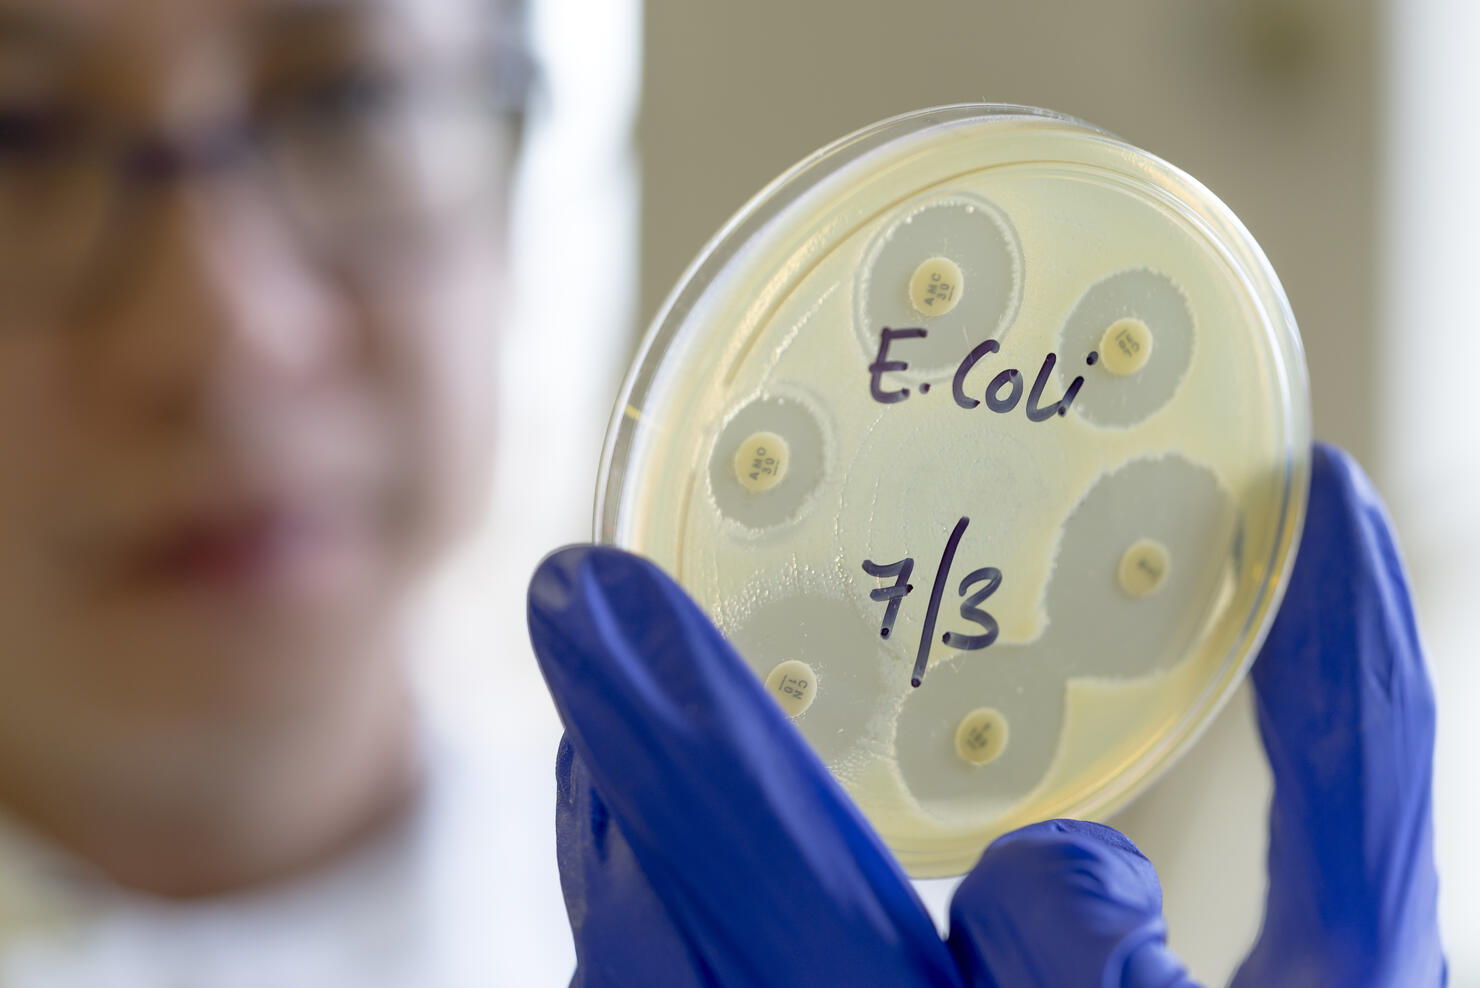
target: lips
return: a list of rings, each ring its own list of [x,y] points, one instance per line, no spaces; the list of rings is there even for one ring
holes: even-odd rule
[[[230,509],[175,518],[141,540],[123,555],[118,573],[121,585],[133,590],[186,590],[219,592],[298,588],[311,572],[321,571],[339,555],[350,537],[348,520],[341,514],[292,502],[264,502]]]

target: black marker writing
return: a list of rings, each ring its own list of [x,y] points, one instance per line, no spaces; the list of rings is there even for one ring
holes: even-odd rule
[[[998,636],[998,625],[994,617],[979,606],[1001,586],[1004,574],[996,567],[982,567],[972,571],[959,583],[958,594],[964,599],[959,608],[960,616],[982,629],[977,634],[947,632],[941,637],[945,645],[963,651],[983,649],[991,645]],[[944,592],[955,556],[969,523],[969,517],[960,517],[948,537],[936,573],[923,622],[911,679],[912,687],[920,686],[926,669]],[[903,600],[915,588],[908,582],[915,562],[912,556],[883,565],[867,559],[862,564],[863,570],[872,577],[895,580],[892,584],[870,590],[870,600],[886,603],[885,615],[880,628],[880,636],[888,639],[897,619]]]
[[[925,671],[944,587],[961,538],[969,522],[968,518],[963,516],[957,523],[949,536],[941,558],[933,584],[910,684],[916,688],[921,684]]]
[[[895,563],[882,565],[866,560],[862,563],[864,571],[872,576],[881,578],[896,577],[896,581],[893,585],[870,590],[870,598],[876,602],[887,601],[885,615],[880,632],[881,637],[887,638],[891,632],[903,598],[914,589],[908,582],[914,563],[913,558],[906,558]]]
[[[891,342],[899,339],[924,338],[927,334],[924,328],[891,329],[886,327],[881,330],[880,342],[875,361],[868,367],[870,374],[870,393],[874,400],[886,405],[905,400],[909,395],[909,390],[905,388],[894,391],[884,391],[882,387],[882,376],[884,372],[905,370],[908,366],[907,362],[886,359]]]
[[[943,637],[943,641],[947,646],[961,650],[974,650],[988,647],[995,641],[999,631],[996,619],[978,606],[998,588],[1002,581],[1002,572],[994,567],[984,567],[973,571],[962,580],[958,591],[959,595],[966,598],[960,606],[961,618],[978,624],[983,630],[982,634],[969,635],[947,632]],[[984,583],[982,587],[968,597],[968,589],[976,583]]]
[[[884,404],[893,404],[909,399],[910,389],[885,390],[883,380],[884,373],[904,371],[909,367],[908,361],[888,358],[891,344],[899,340],[925,338],[928,334],[924,328],[896,329],[885,328],[881,330],[880,342],[875,361],[868,366],[870,377],[870,393],[874,400]],[[1084,384],[1084,376],[1074,377],[1061,399],[1048,405],[1042,404],[1044,392],[1058,358],[1054,353],[1045,356],[1027,397],[1025,413],[1031,422],[1040,422],[1066,414]],[[1016,368],[1006,368],[991,379],[983,397],[989,410],[1003,414],[1010,412],[1022,401],[1024,388],[1022,372]],[[968,410],[978,407],[983,401],[966,394],[965,383],[967,375],[987,356],[1001,351],[999,341],[988,339],[976,345],[959,363],[952,379],[952,395],[956,406]],[[1085,361],[1092,366],[1099,355],[1092,352]],[[928,385],[920,384],[921,395],[928,393]]]

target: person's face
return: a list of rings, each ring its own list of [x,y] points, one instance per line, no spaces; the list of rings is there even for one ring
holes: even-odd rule
[[[502,274],[503,122],[476,99],[487,72],[485,3],[467,0],[0,0],[0,723],[71,721],[77,729],[187,732],[193,724],[276,712],[354,677],[365,645],[385,638],[408,579],[479,501],[488,455],[491,356]]]

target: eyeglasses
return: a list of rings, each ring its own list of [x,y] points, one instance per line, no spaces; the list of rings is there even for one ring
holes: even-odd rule
[[[286,217],[314,250],[339,258],[406,236],[503,193],[516,128],[513,119],[476,79],[457,73],[419,75],[376,69],[338,73],[270,95],[244,119],[184,138],[118,131],[68,113],[0,107],[0,316],[88,303],[130,254],[148,193],[193,172],[212,173],[244,168],[260,181]]]

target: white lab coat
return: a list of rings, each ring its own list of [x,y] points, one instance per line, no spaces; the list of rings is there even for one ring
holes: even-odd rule
[[[276,887],[186,905],[124,891],[9,819],[0,819],[0,988],[431,988],[564,985],[572,969],[570,938],[560,906],[553,856],[553,751],[483,755],[438,739],[427,744],[428,783],[416,808],[394,826],[326,869]]]

